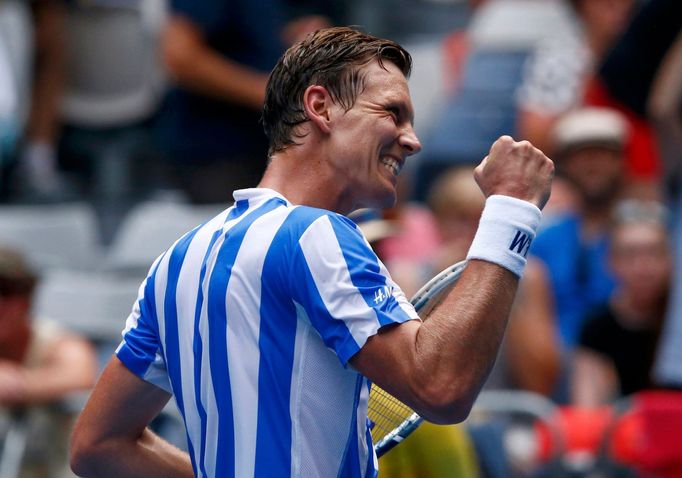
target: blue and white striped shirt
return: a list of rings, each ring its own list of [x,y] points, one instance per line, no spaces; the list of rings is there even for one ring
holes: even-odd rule
[[[292,205],[279,194],[266,188],[235,191],[235,205],[181,238],[154,263],[129,317],[116,355],[136,375],[174,394],[186,425],[190,454],[197,477],[375,477],[377,467],[367,423],[368,380],[346,363],[381,326],[419,318],[353,222],[340,215],[320,209]]]

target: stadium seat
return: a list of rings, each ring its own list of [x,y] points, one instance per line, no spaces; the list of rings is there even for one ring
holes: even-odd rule
[[[634,471],[633,476],[653,476],[663,478],[682,478],[682,392],[678,390],[668,390],[660,389],[641,391],[616,403],[614,408],[617,414],[603,439],[599,466],[603,472],[625,467]]]
[[[417,159],[414,198],[424,200],[431,184],[436,177],[450,166],[460,164],[478,164],[487,154],[492,143],[503,134],[516,136],[516,106],[515,93],[521,82],[525,61],[537,44],[553,30],[567,28],[566,17],[566,7],[555,1],[519,0],[513,2],[491,1],[477,10],[467,31],[468,48],[457,90],[443,101],[436,118],[428,122],[433,126],[421,137],[424,149]]]
[[[55,270],[47,272],[39,284],[35,297],[34,313],[37,320],[46,319],[54,320],[67,329],[81,334],[93,341],[104,343],[113,343],[120,340],[120,334],[125,325],[125,321],[132,309],[141,282],[138,278],[122,277],[104,273],[79,271]]]
[[[187,204],[167,201],[163,202],[151,201],[139,204],[125,217],[108,251],[105,262],[106,270],[139,273],[146,273],[153,261],[179,238],[187,232],[210,219],[225,208],[225,204],[195,206]]]
[[[97,219],[92,207],[85,203],[74,203],[70,204],[46,205],[8,205],[0,206],[0,244],[14,248],[23,253],[32,265],[40,270],[55,268],[82,269],[90,269],[94,267],[101,254],[99,243]]]

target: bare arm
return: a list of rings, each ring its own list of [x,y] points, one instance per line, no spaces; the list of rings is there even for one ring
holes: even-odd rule
[[[162,36],[162,54],[164,63],[171,74],[179,84],[188,89],[255,109],[261,109],[264,99],[267,75],[231,60],[212,50],[206,42],[200,29],[188,19],[179,15],[174,15],[169,19]]]
[[[0,362],[0,374],[3,378],[0,387],[0,402],[11,405],[32,405],[49,403],[63,398],[72,392],[87,390],[94,385],[97,372],[97,361],[93,348],[84,340],[70,335],[57,341],[46,351],[44,361],[35,367],[28,367],[8,362]]]
[[[475,260],[468,265],[456,287],[426,319],[423,323],[412,321],[381,331],[370,339],[352,361],[353,365],[380,386],[409,404],[423,416],[435,423],[458,422],[464,420],[491,368],[501,341],[518,280],[514,274],[494,264]]]
[[[79,476],[104,478],[109,477],[147,477],[194,477],[189,456],[152,433],[146,426],[161,410],[171,396],[165,391],[140,379],[128,370],[115,356],[103,373],[76,425],[71,441],[71,466]]]
[[[408,404],[430,421],[441,423],[461,421],[466,417],[493,364],[503,336],[518,280],[514,274],[499,265],[479,260],[471,260],[457,285],[422,323],[412,321],[383,330],[371,338],[351,361],[354,366],[373,381]],[[551,161],[527,142],[516,143],[509,137],[502,137],[494,144],[488,157],[476,168],[475,177],[485,195],[502,194],[526,200],[541,207],[547,202],[553,169]]]
[[[30,113],[27,128],[27,140],[36,143],[53,144],[57,135],[59,120],[59,103],[63,87],[65,67],[64,25],[65,17],[64,7],[59,0],[45,0],[36,3],[33,8],[35,31],[35,43],[36,47],[35,72],[32,93]]]
[[[529,259],[511,315],[507,333],[506,354],[505,358],[509,361],[509,368],[517,384],[522,388],[546,395],[551,395],[560,369],[560,353],[555,322],[554,310],[545,269],[538,260]]]
[[[574,363],[574,367],[571,386],[572,402],[576,405],[588,407],[592,407],[602,405],[609,402],[616,396],[617,384],[617,380],[616,373],[612,364],[608,359],[590,350],[584,348],[580,348],[575,352]]]

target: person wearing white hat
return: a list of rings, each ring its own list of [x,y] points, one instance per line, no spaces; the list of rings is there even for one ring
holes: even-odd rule
[[[591,309],[607,300],[614,287],[614,282],[606,261],[608,246],[606,233],[611,210],[623,191],[625,172],[623,149],[628,135],[627,124],[621,114],[613,110],[601,108],[583,108],[568,113],[557,122],[552,132],[554,158],[557,165],[557,173],[574,192],[577,203],[573,209],[554,216],[550,223],[546,224],[534,241],[530,252],[545,264],[555,310],[554,314],[562,345],[568,353],[575,345],[585,317]],[[561,400],[568,396],[559,383],[555,397]]]

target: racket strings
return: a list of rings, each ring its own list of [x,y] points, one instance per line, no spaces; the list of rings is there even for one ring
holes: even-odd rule
[[[377,386],[373,386],[368,406],[368,416],[373,425],[371,431],[374,443],[376,443],[397,427],[413,414],[413,410]]]

